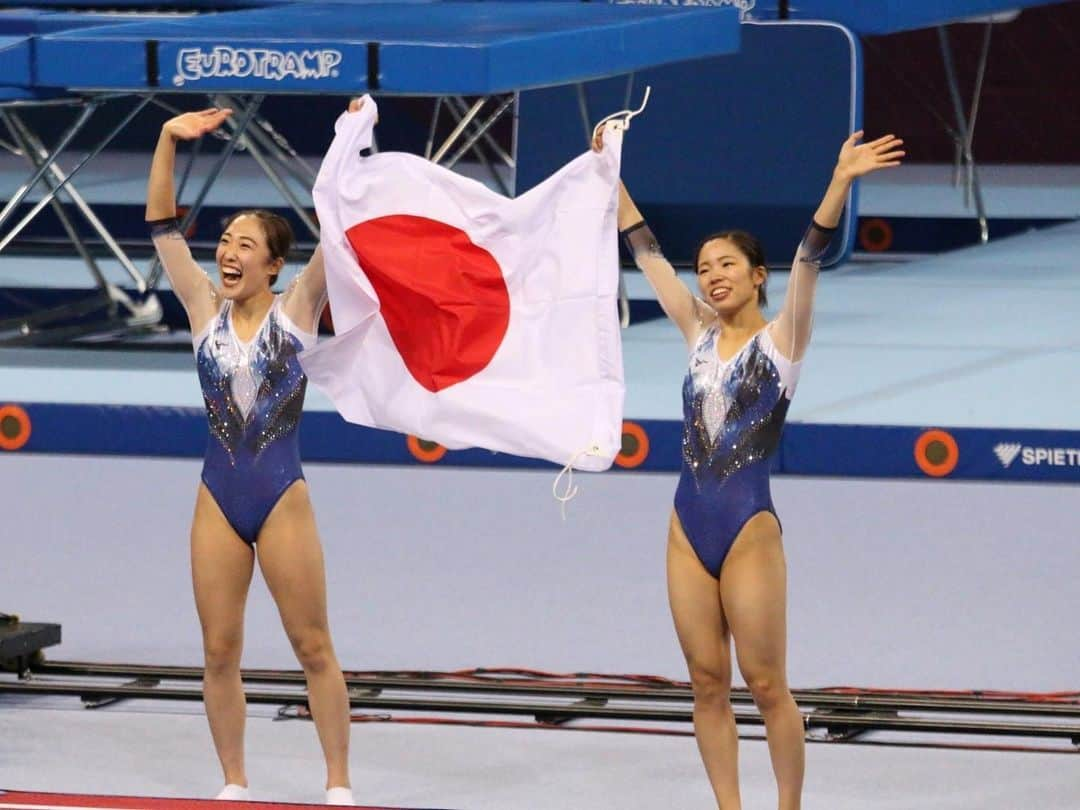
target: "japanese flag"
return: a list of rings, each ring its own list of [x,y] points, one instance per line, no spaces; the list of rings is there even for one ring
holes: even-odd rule
[[[450,448],[481,447],[595,471],[607,469],[620,448],[624,387],[617,305],[618,265],[616,219],[621,133],[606,130],[604,151],[584,153],[540,185],[512,200],[412,154],[399,153],[360,154],[370,146],[377,107],[367,96],[359,112],[342,114],[313,190],[321,228],[330,303],[338,336],[302,354],[301,362],[309,378],[350,422],[408,433]]]

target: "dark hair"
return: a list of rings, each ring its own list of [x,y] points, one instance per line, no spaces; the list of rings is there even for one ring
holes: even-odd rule
[[[696,272],[701,253],[706,244],[715,240],[722,239],[732,242],[737,248],[749,261],[751,268],[761,266],[767,268],[764,252],[759,240],[750,233],[740,230],[729,230],[711,234],[702,239],[695,250],[694,256],[693,267]],[[767,306],[766,280],[758,288],[758,305],[762,307]]]
[[[271,260],[282,259],[286,261],[294,241],[293,231],[288,221],[279,215],[264,209],[246,209],[235,213],[228,217],[223,224],[222,231],[226,230],[234,221],[243,216],[255,217],[259,222],[266,238],[267,245]],[[275,284],[278,276],[275,272],[270,281],[271,285]]]

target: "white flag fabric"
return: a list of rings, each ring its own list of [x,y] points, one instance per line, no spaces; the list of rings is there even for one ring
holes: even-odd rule
[[[522,196],[511,199],[417,156],[403,153],[360,154],[370,147],[378,109],[366,96],[359,112],[342,114],[313,190],[322,236],[330,304],[337,336],[300,355],[308,377],[350,422],[402,432],[454,449],[480,447],[594,471],[608,469],[621,446],[624,387],[617,299],[619,269],[616,218],[622,132],[608,126],[602,153],[586,152]]]

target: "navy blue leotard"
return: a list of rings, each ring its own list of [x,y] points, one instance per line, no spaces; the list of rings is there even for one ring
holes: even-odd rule
[[[273,507],[291,484],[303,478],[299,455],[298,430],[307,382],[296,355],[315,343],[316,337],[302,331],[289,320],[281,307],[281,296],[277,296],[259,330],[249,342],[240,341],[231,323],[232,301],[223,300],[219,313],[194,340],[198,372],[206,409],[210,435],[202,473],[203,482],[235,531],[246,543],[253,544]]]
[[[776,515],[771,496],[769,475],[802,364],[790,358],[801,358],[810,338],[813,301],[819,263],[835,230],[813,223],[799,245],[781,312],[728,360],[721,360],[716,349],[722,328],[714,310],[692,294],[663,255],[651,230],[641,222],[623,231],[636,262],[654,288],[663,309],[682,327],[691,344],[689,366],[683,387],[683,463],[674,501],[676,515],[690,544],[707,571],[716,577],[742,528],[755,515],[766,512]],[[773,339],[776,334],[786,335],[782,352]]]
[[[192,322],[194,351],[209,427],[209,438],[201,479],[237,535],[248,544],[255,544],[266,518],[291,484],[303,478],[298,443],[298,430],[307,382],[296,355],[317,342],[317,336],[297,325],[297,317],[313,330],[326,299],[322,272],[311,273],[312,263],[299,274],[284,293],[276,295],[259,329],[249,341],[241,341],[232,325],[233,302],[222,295],[195,261],[174,217],[151,223],[155,247],[176,293]]]
[[[722,563],[744,524],[761,511],[775,514],[769,486],[770,467],[778,447],[788,407],[798,379],[799,365],[791,363],[778,351],[766,326],[725,363],[719,357],[716,346],[720,328],[715,322],[702,333],[692,351],[683,389],[684,415],[682,469],[674,501],[675,509],[684,531],[703,565],[714,576],[718,576]]]

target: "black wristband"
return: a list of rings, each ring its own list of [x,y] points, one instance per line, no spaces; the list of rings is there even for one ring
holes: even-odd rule
[[[175,232],[180,233],[180,222],[178,217],[174,216],[172,217],[147,221],[147,226],[150,228],[151,238],[169,234]]]
[[[643,219],[619,232],[622,237],[627,238],[631,234],[636,231],[647,226],[646,221]]]
[[[812,218],[811,225],[814,229],[818,230],[824,233],[830,234],[835,232],[838,228],[838,226],[828,227],[823,226],[819,224],[816,220]]]

